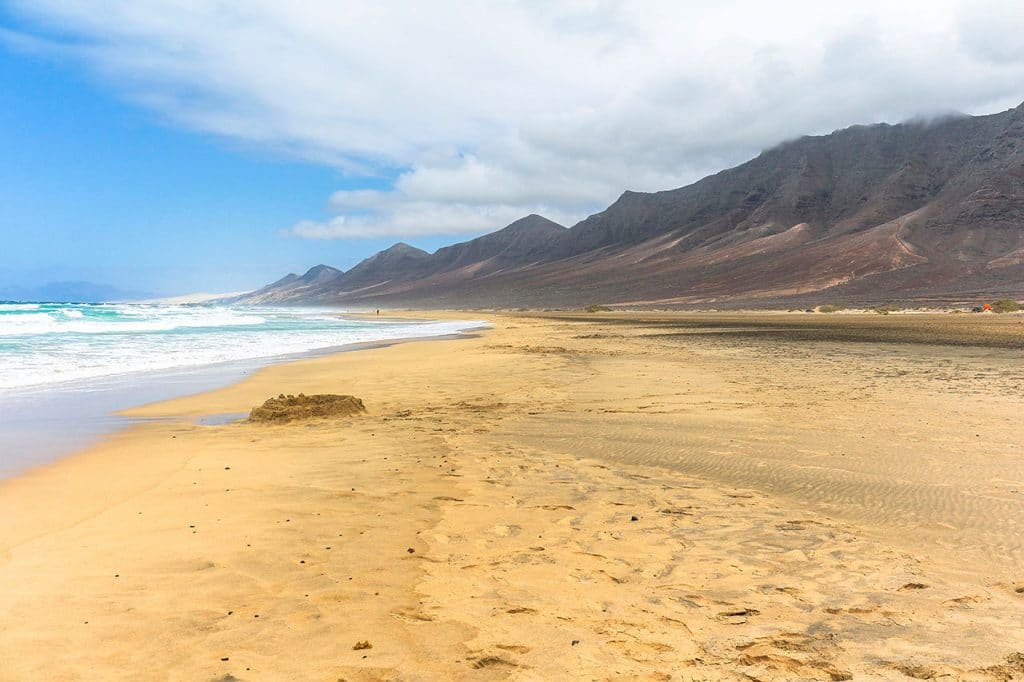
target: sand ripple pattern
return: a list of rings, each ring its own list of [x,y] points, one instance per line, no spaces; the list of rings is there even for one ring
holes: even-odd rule
[[[898,464],[899,455],[879,461],[875,472],[849,470],[800,453],[782,433],[774,439],[748,441],[724,451],[722,440],[711,435],[685,433],[667,420],[645,415],[642,428],[637,426],[635,416],[609,415],[602,419],[561,416],[543,420],[526,420],[510,425],[521,442],[579,456],[668,468],[712,481],[782,496],[841,518],[869,523],[883,529],[895,528],[962,554],[977,554],[995,561],[1024,562],[1024,493],[1014,498],[1000,497],[967,487],[972,481],[937,482],[913,479],[913,473]],[[941,470],[945,463],[935,457],[926,463],[926,468]],[[585,438],[551,437],[552,425],[555,433],[587,434]]]

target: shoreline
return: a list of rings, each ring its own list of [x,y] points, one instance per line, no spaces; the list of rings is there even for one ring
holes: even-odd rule
[[[134,423],[128,413],[137,408],[185,396],[204,393],[244,380],[248,376],[267,367],[340,353],[427,339],[456,339],[482,328],[480,321],[465,320],[467,328],[454,333],[363,341],[273,356],[249,358],[203,365],[102,376],[59,383],[15,388],[0,396],[6,412],[0,426],[5,432],[3,445],[9,453],[17,453],[0,462],[0,481],[13,477],[33,467],[60,459],[101,441],[103,437],[130,426]],[[417,321],[430,322],[426,317]]]
[[[703,679],[733,679],[738,671],[764,679],[875,677],[922,670],[987,679],[1014,673],[1012,653],[1024,650],[1024,579],[1004,544],[1017,535],[1020,425],[1002,422],[1019,404],[1020,359],[1008,350],[854,344],[713,335],[666,335],[660,319],[578,321],[486,313],[494,328],[451,344],[422,340],[271,365],[228,387],[125,410],[142,421],[86,450],[0,484],[0,585],[17,586],[0,592],[0,659],[11,661],[10,678],[74,679],[84,671],[105,677],[371,679],[411,676],[482,679],[655,674],[670,669]],[[246,411],[272,395],[301,392],[351,393],[367,402],[366,416],[268,426],[244,423],[199,427],[192,417]]]

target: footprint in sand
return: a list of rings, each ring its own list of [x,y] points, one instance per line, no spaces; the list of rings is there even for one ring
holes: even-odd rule
[[[532,608],[526,607],[515,607],[507,610],[506,613],[511,614],[533,614],[537,613],[537,610]]]
[[[510,537],[518,535],[521,531],[521,527],[517,525],[508,525],[500,524],[490,527],[487,532],[498,537]]]
[[[913,591],[927,589],[929,586],[926,584],[918,582],[908,582],[899,588],[899,591]]]
[[[432,622],[435,620],[433,617],[415,610],[406,609],[402,609],[391,614],[394,618],[408,622],[415,623]]]
[[[1024,598],[1024,582],[1014,582],[1010,583],[1002,582],[996,582],[993,586],[1015,597]]]
[[[749,608],[738,608],[725,611],[718,613],[715,619],[725,623],[735,625],[747,623],[749,617],[760,613],[757,609]]]
[[[491,655],[493,656],[487,656],[474,660],[471,666],[475,669],[498,668],[518,668],[520,666],[513,662],[501,657]]]
[[[529,653],[532,649],[529,647],[521,645],[511,645],[499,644],[495,647],[503,650],[521,654]]]

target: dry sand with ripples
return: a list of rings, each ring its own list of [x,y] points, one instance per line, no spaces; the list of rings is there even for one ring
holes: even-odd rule
[[[86,452],[0,485],[0,679],[242,679],[930,679],[1008,680],[1024,677],[1024,399],[1024,318],[1007,316],[605,315],[492,316],[496,329],[471,339],[411,343],[268,367],[235,387],[138,409],[136,415],[172,417],[139,424]],[[195,416],[242,411],[281,393],[350,393],[365,401],[367,415],[283,424],[195,425]]]

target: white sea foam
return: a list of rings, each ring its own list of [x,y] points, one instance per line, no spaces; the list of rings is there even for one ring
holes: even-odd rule
[[[281,356],[361,342],[450,334],[476,323],[456,322],[415,323],[350,320],[322,310],[232,308],[221,306],[142,305],[120,304],[94,305],[42,305],[32,308],[0,307],[0,390],[53,385],[65,382],[139,372],[194,367],[234,361]]]
[[[0,337],[57,333],[78,334],[134,333],[145,332],[163,332],[183,328],[222,327],[265,324],[266,319],[258,315],[242,313],[225,308],[214,308],[206,309],[169,306],[162,310],[157,306],[140,306],[135,310],[126,304],[117,309],[107,306],[89,306],[97,311],[51,306],[46,306],[43,310],[26,308],[27,314],[0,315]]]

